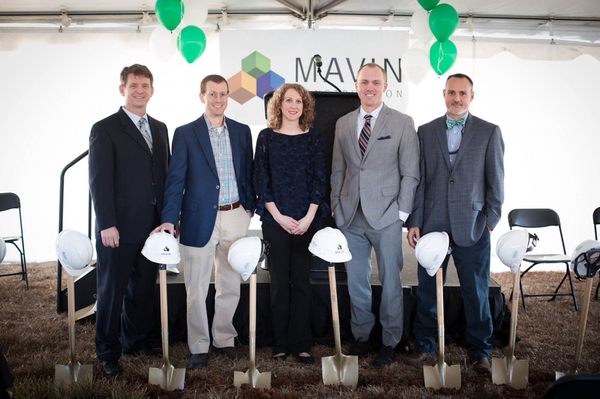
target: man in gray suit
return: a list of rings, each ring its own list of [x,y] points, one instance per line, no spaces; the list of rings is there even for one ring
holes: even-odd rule
[[[403,224],[413,207],[413,200],[419,180],[419,153],[418,142],[412,118],[385,106],[382,101],[382,96],[387,87],[386,74],[381,66],[372,63],[361,66],[357,76],[356,88],[361,104],[360,108],[340,118],[336,125],[332,162],[331,191],[331,205],[336,223],[347,238],[352,260],[346,263],[348,286],[351,303],[351,327],[355,342],[350,352],[352,355],[365,356],[370,350],[369,337],[376,319],[372,311],[372,293],[370,284],[371,262],[371,249],[375,249],[379,276],[382,288],[379,314],[382,327],[382,345],[373,363],[374,367],[382,367],[392,362],[395,348],[401,339],[403,331],[403,306],[400,273],[403,264],[401,240]]]
[[[466,344],[469,358],[473,367],[479,372],[490,374],[489,357],[492,346],[492,322],[488,299],[490,264],[490,233],[500,219],[504,193],[503,185],[504,173],[503,161],[504,145],[499,127],[476,117],[468,112],[469,105],[474,96],[472,79],[463,74],[456,74],[448,77],[443,93],[447,109],[447,114],[420,127],[418,131],[421,154],[421,180],[415,198],[415,207],[407,222],[409,243],[413,248],[421,235],[434,231],[444,231],[450,234],[452,253],[458,274],[466,319]],[[423,268],[418,267],[419,284],[417,292],[418,299],[413,331],[416,339],[416,351],[404,358],[405,363],[416,365],[432,358],[437,343],[435,278],[428,275]],[[442,264],[445,273],[449,257]]]

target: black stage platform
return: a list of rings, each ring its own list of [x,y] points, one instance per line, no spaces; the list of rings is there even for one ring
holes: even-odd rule
[[[327,270],[327,264],[315,257],[311,277],[313,294],[311,307],[312,311],[311,320],[314,343],[333,345]],[[451,259],[447,274],[447,278],[444,290],[445,328],[447,342],[461,343],[464,337],[464,321],[462,300],[456,270]],[[170,337],[171,342],[186,341],[186,296],[182,273],[168,277],[168,290]],[[416,300],[417,276],[416,262],[413,249],[409,247],[403,238],[404,266],[401,273],[404,297],[404,328],[403,343],[409,341]],[[269,273],[258,267],[257,280],[257,346],[269,346],[272,342],[272,337],[269,298]],[[499,284],[490,278],[489,298],[494,324],[494,346],[504,346],[507,341],[509,318]],[[342,340],[350,340],[350,304],[343,265],[336,265],[338,299]],[[238,332],[240,344],[247,344],[248,326],[248,300],[249,292],[247,283],[242,283],[240,303],[234,318],[234,324]],[[373,292],[373,312],[378,315],[381,288],[377,275],[376,259],[372,257],[373,270],[371,281]],[[207,304],[209,309],[210,321],[214,312],[214,285],[211,283]],[[381,336],[378,321],[371,337],[372,344],[378,345]],[[158,289],[157,285],[155,306],[157,318],[159,314]],[[158,318],[156,324],[156,334],[160,334]],[[183,270],[181,264],[178,269]]]

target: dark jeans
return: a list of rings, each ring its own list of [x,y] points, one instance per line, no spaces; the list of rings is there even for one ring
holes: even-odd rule
[[[477,359],[489,356],[491,352],[493,327],[488,297],[489,291],[490,259],[490,235],[486,229],[479,241],[471,247],[462,247],[452,244],[452,256],[456,266],[465,313],[466,325],[466,334],[465,338],[468,355],[471,359]],[[417,306],[413,330],[415,334],[417,349],[423,352],[435,352],[437,332],[435,276],[429,276],[423,267],[418,267]],[[442,264],[445,280],[449,255]]]
[[[147,345],[147,339],[152,326],[153,316],[154,290],[158,273],[158,265],[146,259],[140,252],[144,244],[121,244],[116,248],[104,247],[98,236],[96,245],[98,257],[97,268],[97,303],[96,326],[96,355],[102,361],[114,361],[120,358],[122,350],[134,352],[140,350]]]
[[[317,229],[313,226],[302,236],[289,234],[278,225],[262,223],[263,238],[269,243],[269,252],[267,258],[271,280],[270,287],[271,314],[274,337],[274,342],[272,348],[273,354],[283,352],[296,354],[310,351],[312,344],[312,338],[310,322],[311,294],[310,275],[312,256],[308,250],[309,243]]]

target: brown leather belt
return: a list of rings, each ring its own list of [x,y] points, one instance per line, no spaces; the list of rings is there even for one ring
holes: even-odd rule
[[[227,211],[235,209],[241,206],[240,201],[236,201],[236,202],[229,204],[223,205],[219,205],[218,208],[219,211]]]

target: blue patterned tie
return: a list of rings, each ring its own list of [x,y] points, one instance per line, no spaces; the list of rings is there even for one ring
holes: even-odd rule
[[[152,138],[149,131],[147,130],[146,125],[146,119],[144,118],[140,118],[138,122],[138,127],[151,152],[152,152]]]
[[[451,129],[452,127],[459,126],[463,126],[465,122],[465,117],[464,117],[454,120],[447,117],[446,120],[446,124],[448,129]]]
[[[359,145],[361,153],[361,157],[364,157],[364,154],[367,148],[369,139],[371,134],[371,121],[372,115],[368,114],[364,116],[364,118],[365,122],[359,136]]]

